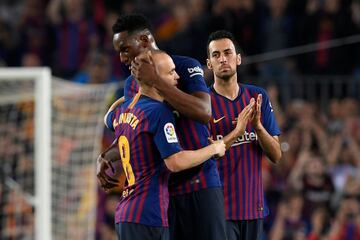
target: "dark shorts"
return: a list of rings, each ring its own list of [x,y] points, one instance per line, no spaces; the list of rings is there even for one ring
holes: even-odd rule
[[[166,227],[153,227],[135,223],[116,223],[115,226],[116,233],[118,237],[119,240],[169,240],[169,229]]]
[[[263,219],[255,219],[253,220],[246,220],[232,221],[228,221],[226,222],[227,234],[228,240],[258,240],[262,239],[263,227]]]
[[[175,240],[226,240],[226,231],[223,192],[221,188],[210,188],[195,192],[173,197],[170,198],[169,207],[170,239]]]

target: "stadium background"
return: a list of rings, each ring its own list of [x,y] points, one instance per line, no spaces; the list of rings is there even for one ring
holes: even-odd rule
[[[266,194],[271,213],[265,222],[266,239],[320,239],[315,236],[332,236],[328,239],[360,239],[360,120],[359,116],[360,84],[360,0],[354,0],[186,0],[139,0],[135,1],[87,0],[1,0],[0,5],[0,66],[50,66],[54,75],[72,82],[99,84],[114,82],[119,86],[112,99],[122,96],[121,83],[129,73],[119,62],[117,54],[113,51],[111,27],[119,14],[135,11],[144,13],[152,21],[156,38],[160,48],[172,54],[188,55],[197,59],[204,64],[206,59],[206,40],[209,33],[218,29],[227,29],[234,33],[243,52],[243,65],[239,68],[240,81],[258,84],[267,88],[282,131],[281,142],[283,158],[279,164],[274,166],[264,161],[263,171]],[[113,227],[113,215],[118,193],[106,194],[98,190],[98,206],[94,236],[98,239],[115,239]],[[12,236],[6,236],[1,239],[28,239],[25,234],[14,231]],[[105,131],[102,141],[105,147],[112,139],[111,133]],[[205,70],[207,82],[211,84],[211,74]],[[7,217],[2,213],[2,220]]]

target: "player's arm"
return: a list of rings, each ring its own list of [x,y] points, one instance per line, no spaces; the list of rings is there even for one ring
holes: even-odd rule
[[[169,104],[182,114],[190,118],[202,123],[207,124],[211,117],[211,105],[210,94],[203,92],[197,92],[190,94],[188,94],[180,90],[176,87],[170,85],[164,81],[158,81],[156,89],[157,88],[164,97]]]
[[[110,107],[104,117],[104,122],[107,127],[108,127],[107,124],[107,120],[108,116],[110,113],[111,112],[115,110],[115,108],[119,106],[124,103],[125,99],[124,95],[123,97],[120,98],[115,101]]]
[[[112,163],[120,159],[120,156],[117,139],[115,139],[112,144],[99,155],[97,159],[97,170],[96,174],[101,187],[106,191],[118,186],[119,182],[118,180],[111,177],[105,172],[109,169],[111,169],[112,173],[116,173]],[[114,117],[116,107],[123,103],[122,97],[121,98],[114,102],[107,113],[104,118],[104,122],[107,128],[108,128],[112,131],[115,131],[112,124]]]
[[[226,145],[226,149],[229,149],[231,146],[236,140],[236,139],[244,134],[246,126],[249,120],[251,119],[255,102],[254,98],[251,98],[250,102],[239,114],[237,118],[237,124],[235,128],[228,134],[222,139]]]
[[[162,105],[162,107],[153,112],[154,119],[152,120],[154,129],[154,141],[156,146],[160,153],[162,159],[164,159],[165,164],[169,170],[173,172],[177,172],[197,166],[214,156],[223,156],[225,153],[225,145],[222,140],[214,141],[209,145],[203,148],[196,150],[182,150],[179,141],[177,137],[175,128],[174,124],[175,120],[173,115],[170,109],[166,105]]]
[[[191,151],[181,151],[174,154],[166,158],[165,159],[165,164],[169,170],[173,172],[177,172],[185,170],[190,168],[195,167],[203,163],[207,160],[214,156],[222,157],[225,153],[225,145],[223,141],[219,140],[220,141],[215,141],[211,144],[203,148],[197,150]]]
[[[182,91],[175,86],[172,85],[166,81],[162,80],[160,76],[156,72],[155,68],[152,62],[151,52],[147,52],[135,58],[136,59],[132,62],[131,71],[132,75],[140,81],[150,82],[154,84],[161,94],[170,105],[182,114],[190,118],[200,122],[206,124],[208,123],[211,117],[211,103],[210,96],[208,93],[200,91],[195,91],[191,94],[188,94]]]
[[[118,180],[113,178],[109,176],[106,172],[109,168],[111,169],[112,173],[115,173],[115,170],[112,164],[112,162],[114,162],[120,160],[120,156],[119,151],[117,138],[111,145],[98,156],[97,161],[97,177],[100,183],[100,186],[106,191],[118,186],[119,182]]]
[[[265,128],[261,122],[261,114],[262,98],[262,94],[259,94],[256,101],[256,105],[254,106],[255,110],[253,114],[252,123],[258,137],[258,140],[265,154],[270,160],[271,162],[276,163],[280,160],[282,154],[281,152],[279,140],[278,136],[271,136]]]

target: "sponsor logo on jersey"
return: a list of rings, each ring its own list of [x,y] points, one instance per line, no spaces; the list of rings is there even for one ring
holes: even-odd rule
[[[171,123],[166,123],[164,127],[164,132],[168,143],[177,143],[178,141],[175,130],[174,125]]]
[[[236,139],[236,140],[232,145],[232,147],[248,143],[251,143],[253,141],[257,141],[258,139],[257,133],[253,132],[248,133],[250,132],[245,131],[245,133],[241,136]],[[223,139],[223,136],[221,135],[216,135],[217,140],[219,140]]]
[[[190,75],[190,77],[196,76],[197,75],[204,76],[204,73],[202,68],[198,66],[191,68],[187,68],[188,71]]]

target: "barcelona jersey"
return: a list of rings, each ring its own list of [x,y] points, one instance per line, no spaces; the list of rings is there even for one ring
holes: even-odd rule
[[[115,218],[116,223],[123,222],[137,223],[155,227],[168,227],[168,218],[167,214],[169,197],[168,189],[169,171],[164,163],[164,159],[182,150],[181,149],[175,130],[174,116],[168,106],[163,103],[143,95],[137,94],[134,98],[129,100],[109,113],[106,120],[106,124],[110,129],[114,131],[119,143],[119,150],[123,168],[127,179],[121,199],[116,209]]]
[[[269,214],[264,198],[262,178],[262,160],[264,155],[255,131],[251,123],[248,123],[244,134],[237,139],[223,157],[217,161],[220,176],[224,189],[225,214],[227,220],[248,220],[262,218]],[[261,113],[261,122],[271,136],[279,135],[280,133],[269,98],[264,89],[254,86],[241,84],[237,98],[232,100],[220,95],[212,88],[210,89],[211,93],[212,112],[213,114],[210,124],[211,133],[214,139],[219,140],[231,132],[235,127],[237,123],[237,117],[244,107],[249,104],[251,98],[257,98],[257,94],[262,94],[263,98]]]
[[[213,187],[221,187],[221,184],[215,160],[211,159],[197,167],[177,173],[171,174],[170,186],[169,188],[171,196],[179,195]],[[172,58],[177,69],[175,69],[179,76],[178,85],[179,89],[189,94],[197,92],[202,92],[209,93],[209,92],[204,79],[202,67],[198,61],[189,57],[173,55]],[[210,133],[207,125],[200,123],[178,113],[176,113],[176,125],[177,133],[181,145],[184,150],[196,150],[208,145],[208,139]],[[128,99],[135,95],[138,91],[138,85],[132,75],[126,79],[124,91],[125,99]]]

